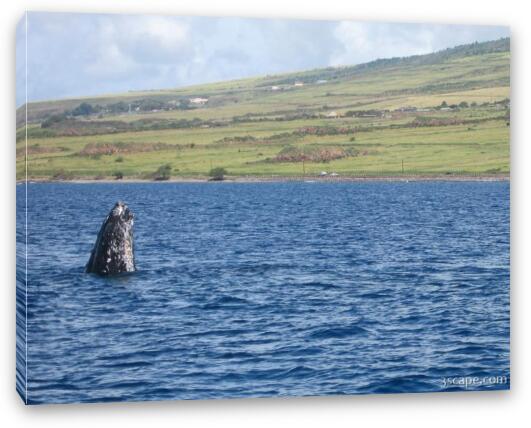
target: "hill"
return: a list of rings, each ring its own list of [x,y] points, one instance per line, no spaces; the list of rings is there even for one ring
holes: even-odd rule
[[[172,177],[205,177],[212,167],[222,167],[234,176],[293,176],[318,174],[323,171],[346,175],[447,174],[507,174],[509,170],[510,39],[464,45],[425,55],[377,60],[369,63],[346,67],[336,67],[193,86],[172,90],[148,91],[94,97],[30,103],[28,107],[28,125],[24,123],[25,105],[17,110],[17,178],[23,178],[26,154],[29,177],[37,179],[100,178],[157,178],[157,170],[163,165]]]

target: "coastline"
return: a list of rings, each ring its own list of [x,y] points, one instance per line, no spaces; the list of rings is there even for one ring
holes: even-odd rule
[[[107,184],[162,183],[259,183],[292,182],[330,183],[353,182],[430,182],[434,181],[449,182],[483,182],[510,181],[510,174],[480,174],[476,175],[470,174],[457,175],[449,174],[413,174],[411,175],[367,176],[339,176],[335,177],[325,176],[245,176],[226,177],[224,180],[215,181],[211,181],[206,177],[173,177],[168,180],[155,180],[135,178],[118,180],[109,178],[97,179],[79,179],[57,180],[41,178],[33,178],[27,179],[28,183],[63,183],[86,184]],[[24,180],[15,180],[18,185],[26,182],[25,178]]]

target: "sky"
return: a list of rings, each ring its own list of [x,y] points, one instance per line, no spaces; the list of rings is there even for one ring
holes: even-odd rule
[[[420,24],[343,21],[325,21],[212,17],[187,17],[143,15],[75,14],[27,12],[27,31],[24,17],[19,24],[16,36],[17,60],[17,107],[26,101],[26,41],[27,45],[27,101],[33,101],[124,92],[135,90],[175,88],[195,84],[331,66],[353,65],[381,58],[423,54],[462,44],[496,39],[510,35],[509,27],[466,25]]]

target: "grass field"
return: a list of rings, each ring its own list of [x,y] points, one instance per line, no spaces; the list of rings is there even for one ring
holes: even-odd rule
[[[510,58],[509,39],[464,46],[429,55],[380,61],[359,66],[334,68],[218,83],[173,90],[137,92],[82,99],[58,100],[28,104],[28,124],[24,123],[25,105],[17,110],[17,180],[27,176],[31,179],[107,179],[115,177],[149,179],[160,166],[169,164],[172,177],[206,177],[212,168],[224,167],[230,176],[287,176],[316,175],[323,171],[343,176],[419,174],[508,174],[510,161],[509,138]],[[91,111],[85,114],[72,114],[81,103],[88,103]],[[191,105],[189,99],[196,97],[209,99],[204,105]]]

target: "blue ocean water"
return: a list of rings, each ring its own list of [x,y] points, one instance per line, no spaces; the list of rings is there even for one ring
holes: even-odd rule
[[[28,316],[19,317],[19,391],[31,403],[43,403],[313,395],[503,389],[509,388],[509,186],[508,182],[432,182],[300,183],[258,183],[28,184],[27,291],[24,267],[24,185],[17,186],[17,300]],[[117,200],[124,200],[135,213],[135,249],[138,273],[111,278],[83,273],[102,220]],[[476,377],[480,382],[463,386],[459,379]],[[506,382],[492,380],[495,376],[508,378]]]

